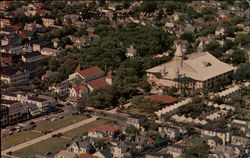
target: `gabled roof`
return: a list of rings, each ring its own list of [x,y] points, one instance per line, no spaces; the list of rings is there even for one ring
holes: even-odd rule
[[[73,88],[74,89],[76,93],[80,93],[84,88],[87,88],[83,85],[74,85]]]
[[[85,78],[89,78],[99,74],[104,74],[104,70],[103,72],[98,66],[94,66],[83,70],[81,70],[80,65],[78,65],[75,72],[78,72],[81,76]]]
[[[87,83],[88,85],[89,86],[93,88],[93,89],[97,89],[103,87],[109,86],[109,85],[106,81],[106,77],[102,77],[94,80],[92,80]]]

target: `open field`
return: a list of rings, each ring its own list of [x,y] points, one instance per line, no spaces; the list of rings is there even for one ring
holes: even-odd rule
[[[62,119],[57,120],[53,122],[49,120],[48,120],[45,122],[39,125],[35,128],[33,129],[35,130],[42,131],[40,132],[47,131],[54,131],[67,126],[72,124],[83,120],[87,118],[86,116],[78,115],[71,115],[73,116],[69,116],[65,117]]]
[[[4,149],[20,144],[28,140],[30,140],[40,136],[41,134],[41,133],[33,131],[24,131],[13,135],[7,136],[1,139],[2,147]]]
[[[97,120],[93,122],[89,123],[85,125],[74,129],[65,133],[64,134],[63,132],[64,136],[72,138],[79,136],[86,135],[89,129],[94,128],[100,125],[110,125],[114,124],[113,121],[102,119],[98,119],[100,120]]]
[[[44,155],[44,153],[49,152],[56,152],[58,151],[65,146],[65,144],[69,143],[72,141],[66,138],[54,137],[35,144],[17,151],[16,151],[13,153],[14,155],[22,158],[26,158],[30,156],[30,155],[41,154],[39,155]]]

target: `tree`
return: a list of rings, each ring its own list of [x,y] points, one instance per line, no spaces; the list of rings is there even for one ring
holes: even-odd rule
[[[238,65],[246,62],[247,60],[247,55],[245,51],[241,50],[234,50],[232,54],[232,62],[234,65]]]
[[[194,146],[189,147],[185,153],[185,156],[183,157],[188,158],[204,158],[208,157],[209,151],[210,153],[209,147],[210,149],[209,145],[204,142],[203,143],[192,145]]]
[[[138,130],[135,126],[131,125],[128,127],[127,127],[125,131],[130,134],[138,134],[139,132],[139,128]]]
[[[234,73],[234,78],[237,82],[242,81],[250,81],[250,63],[248,63],[241,65],[236,71],[235,75]]]
[[[216,57],[221,57],[223,52],[222,48],[220,47],[220,43],[217,41],[211,41],[210,43],[205,46],[205,50],[209,52]]]
[[[195,37],[194,33],[190,32],[184,32],[181,36],[180,38],[184,40],[187,40],[189,42],[194,42],[196,38]]]

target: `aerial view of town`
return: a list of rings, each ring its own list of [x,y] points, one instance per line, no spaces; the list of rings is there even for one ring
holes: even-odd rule
[[[250,0],[165,0],[31,0],[1,0],[0,5],[0,35],[1,39],[0,52],[1,66],[0,70],[1,84],[0,101],[1,131],[1,158],[250,158]]]

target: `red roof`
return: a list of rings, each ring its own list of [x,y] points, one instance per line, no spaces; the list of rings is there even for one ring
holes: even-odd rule
[[[17,35],[21,38],[28,38],[28,36],[22,33],[21,33]]]
[[[92,132],[100,130],[113,132],[121,130],[121,129],[116,127],[104,125],[100,126],[99,126],[95,128],[89,130],[89,132]]]
[[[5,27],[11,28],[17,31],[20,30],[20,27],[15,25],[10,25]]]
[[[174,25],[178,28],[184,28],[184,26],[180,24],[179,24]]]
[[[77,72],[83,76],[84,78],[88,78],[102,73],[104,74],[104,73],[99,67],[95,66],[82,70],[81,69],[79,64],[76,69],[76,73]]]
[[[87,154],[82,154],[84,153],[80,154],[78,158],[98,158],[98,157],[93,155]]]
[[[148,96],[146,97],[152,100],[155,100],[161,102],[165,104],[173,103],[176,102],[176,98],[175,98],[171,96],[165,95],[150,95],[152,96]]]
[[[6,6],[8,6],[13,2],[9,1],[3,1],[2,4]]]
[[[193,23],[199,24],[203,24],[205,22],[201,21],[203,20],[197,19],[192,20],[195,22]]]
[[[35,13],[42,14],[46,11],[41,9],[36,9],[35,11],[37,12]]]
[[[76,93],[80,93],[80,91],[81,91],[86,87],[83,85],[74,85],[73,88],[76,92]]]
[[[94,89],[102,88],[103,87],[109,86],[109,85],[106,81],[106,77],[102,77],[94,80],[89,81],[87,84]]]
[[[231,21],[233,19],[230,17],[226,17],[222,20],[227,21]]]
[[[209,24],[218,24],[220,22],[216,20],[212,20],[207,22]]]

